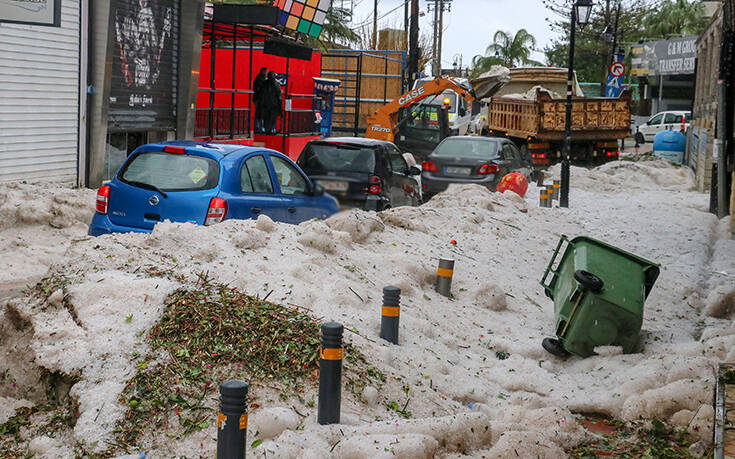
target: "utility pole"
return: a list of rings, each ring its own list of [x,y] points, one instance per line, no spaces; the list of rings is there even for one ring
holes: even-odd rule
[[[409,1],[404,1],[404,30],[403,49],[408,51],[409,45]]]
[[[411,14],[410,21],[409,44],[408,71],[408,76],[409,88],[413,86],[413,82],[417,78],[419,61],[419,50],[418,46],[419,32],[419,0],[411,0]]]
[[[374,0],[373,26],[372,49],[377,50],[377,44],[378,46],[377,40],[378,31],[377,33],[378,22],[378,0]]]
[[[611,58],[609,64],[610,66],[614,62],[617,52],[618,33],[619,19],[621,7],[621,3],[622,2],[618,1],[613,35],[613,41],[611,54]]]
[[[438,71],[437,76],[441,76],[442,66],[442,61],[441,57],[442,53],[442,47],[443,25],[444,0],[439,0],[439,16],[438,33],[437,56],[437,65]]]
[[[439,4],[439,0],[434,0],[434,8],[433,31],[432,54],[432,68],[433,72],[432,72],[435,77],[439,76],[438,74],[437,51],[438,29],[438,16],[439,12],[438,9]]]

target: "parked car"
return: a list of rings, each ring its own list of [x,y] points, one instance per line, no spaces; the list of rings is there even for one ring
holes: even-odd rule
[[[658,113],[650,118],[642,125],[638,126],[638,131],[635,135],[638,143],[642,144],[646,142],[653,142],[655,135],[662,131],[671,129],[680,131],[683,120],[685,129],[689,128],[689,123],[691,115],[691,111],[667,111]]]
[[[326,218],[339,210],[336,199],[324,193],[323,188],[315,184],[287,156],[272,150],[237,145],[205,143],[189,141],[176,141],[144,145],[134,151],[121,166],[112,181],[98,189],[95,213],[87,233],[94,236],[115,232],[150,232],[156,224],[165,220],[210,225],[229,219],[252,219],[264,214],[276,221],[296,224],[314,218]]]
[[[422,174],[423,192],[425,200],[438,193],[447,189],[448,185],[454,183],[472,183],[484,186],[493,191],[502,177],[511,172],[520,172],[530,180],[533,174],[533,166],[530,156],[521,152],[512,141],[504,138],[494,138],[474,136],[455,136],[444,139],[435,149],[422,164]]]
[[[310,141],[305,147],[298,160],[298,164],[312,180],[316,180],[326,190],[337,198],[342,208],[360,208],[379,211],[398,206],[415,206],[421,203],[421,188],[415,177],[422,173],[418,167],[408,165],[401,151],[392,142],[356,137],[334,137]]]

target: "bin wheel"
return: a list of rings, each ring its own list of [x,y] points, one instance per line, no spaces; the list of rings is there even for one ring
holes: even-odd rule
[[[563,345],[558,339],[548,338],[544,338],[542,341],[542,347],[548,352],[555,356],[564,358],[570,356],[569,352],[564,349]]]
[[[591,291],[596,293],[601,291],[604,285],[603,281],[600,278],[593,274],[583,270],[577,270],[574,274],[575,280],[581,284],[585,288]]]

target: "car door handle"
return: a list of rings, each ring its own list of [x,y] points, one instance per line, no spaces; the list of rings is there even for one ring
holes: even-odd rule
[[[295,213],[296,211],[296,207],[291,206],[293,207],[288,207],[288,209],[287,209],[289,213]]]
[[[253,207],[252,209],[251,207],[251,212],[256,213],[260,213],[262,209],[258,207]]]

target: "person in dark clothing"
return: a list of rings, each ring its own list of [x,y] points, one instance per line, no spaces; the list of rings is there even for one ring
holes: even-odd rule
[[[253,93],[252,98],[255,110],[254,117],[254,129],[256,133],[260,133],[265,132],[265,117],[266,111],[264,105],[264,99],[263,94],[267,79],[268,71],[266,67],[262,67],[256,76],[253,83]]]
[[[268,72],[268,77],[264,85],[263,92],[263,102],[265,110],[265,127],[266,133],[272,134],[276,134],[276,124],[277,118],[281,115],[282,101],[282,94],[280,84],[276,78],[275,72],[272,71]]]

